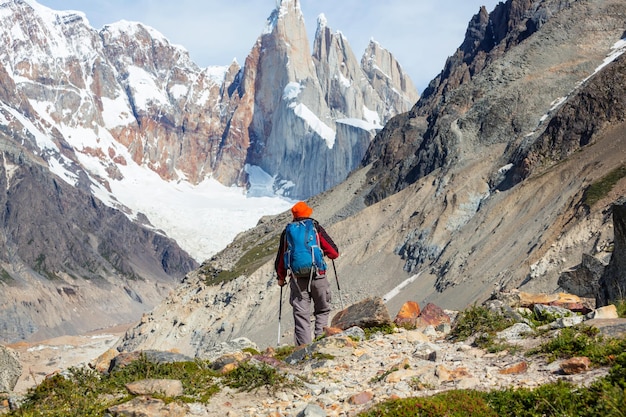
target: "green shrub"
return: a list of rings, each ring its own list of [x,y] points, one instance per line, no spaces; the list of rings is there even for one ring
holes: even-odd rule
[[[618,181],[626,176],[626,166],[623,165],[610,172],[599,180],[588,187],[585,191],[583,199],[583,203],[590,207],[591,207],[607,195]]]
[[[489,406],[484,398],[484,394],[477,391],[467,390],[452,390],[429,397],[417,397],[395,400],[386,401],[375,406],[369,410],[358,415],[362,417],[464,417],[470,416],[475,417],[496,417],[498,416]]]
[[[600,334],[598,329],[584,324],[573,326],[573,327],[561,329],[557,336],[540,345],[540,346],[527,352],[528,355],[539,354],[547,354],[547,361],[552,361],[562,358],[569,358],[577,356],[588,356],[594,365],[610,365],[617,356],[626,350],[626,339],[622,338],[605,338]]]
[[[285,375],[280,373],[274,368],[264,363],[253,363],[249,361],[245,361],[240,363],[238,367],[227,373],[223,378],[224,384],[232,388],[238,389],[240,391],[252,391],[260,388],[265,387],[271,391],[276,391],[276,390],[295,385]]]
[[[507,328],[515,324],[514,320],[492,311],[483,306],[473,305],[460,313],[451,331],[449,338],[453,340],[463,341],[475,334],[481,333],[494,334]]]
[[[222,283],[230,281],[244,274],[249,275],[251,274],[264,264],[271,260],[275,256],[278,249],[279,238],[269,239],[267,241],[257,244],[246,250],[231,270],[218,270],[209,265],[204,265],[201,269],[205,277],[205,283],[208,285],[218,285]]]
[[[613,303],[616,307],[617,313],[620,318],[622,318],[626,317],[626,300],[618,300]]]
[[[17,411],[13,411],[8,415],[21,416],[36,416],[67,417],[72,416],[91,417],[102,416],[107,408],[113,405],[126,395],[124,391],[118,391],[105,388],[100,382],[100,375],[94,370],[73,368],[68,371],[68,375],[64,376],[59,374],[45,380],[36,387],[29,391],[22,405]],[[111,399],[102,399],[102,394],[109,394]]]
[[[487,401],[495,412],[500,416],[534,417],[545,416],[582,416],[584,404],[586,403],[584,392],[577,391],[575,386],[569,382],[559,381],[555,383],[542,385],[534,389],[522,388],[493,391],[486,394]]]
[[[127,383],[149,378],[178,379],[183,383],[183,396],[176,399],[187,402],[193,401],[206,402],[220,389],[216,382],[217,374],[210,369],[208,362],[197,361],[156,364],[151,362],[144,355],[134,362],[107,375],[103,375],[93,370],[84,368],[69,368],[65,375],[55,375],[29,390],[22,405],[19,409],[8,414],[9,416],[92,417],[104,415],[107,408],[131,398],[125,387]]]

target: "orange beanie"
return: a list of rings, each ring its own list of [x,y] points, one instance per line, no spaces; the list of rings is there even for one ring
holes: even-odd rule
[[[314,210],[305,203],[306,202],[300,201],[293,206],[291,210],[294,219],[295,218],[299,218],[310,217],[313,211]]]

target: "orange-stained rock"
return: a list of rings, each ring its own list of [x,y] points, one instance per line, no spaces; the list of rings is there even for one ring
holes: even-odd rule
[[[573,357],[561,363],[560,367],[564,373],[569,375],[576,374],[588,371],[591,364],[590,358],[586,357]]]
[[[324,330],[324,335],[327,337],[331,336],[336,335],[343,332],[343,330],[339,328],[335,327],[325,327]]]
[[[418,303],[413,301],[407,301],[401,308],[394,319],[394,323],[398,326],[403,327],[409,329],[415,329],[417,319],[420,314],[421,310]]]
[[[523,361],[516,364],[510,366],[499,371],[500,374],[517,374],[526,372],[528,369],[528,363],[524,361]]]
[[[444,311],[444,310],[432,303],[428,303],[421,312],[419,316],[416,321],[416,327],[425,327],[431,325],[436,327],[444,323],[451,323],[451,319]]]
[[[119,355],[119,352],[115,349],[109,349],[106,351],[97,358],[88,364],[90,367],[102,373],[106,372],[110,369],[111,362],[115,357]]]
[[[353,395],[348,399],[348,403],[352,404],[353,405],[359,405],[364,404],[372,400],[373,398],[373,393],[369,391],[365,391]]]

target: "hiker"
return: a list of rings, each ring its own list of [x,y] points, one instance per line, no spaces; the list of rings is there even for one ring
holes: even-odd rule
[[[310,217],[314,210],[301,200],[292,207],[293,221],[287,225],[281,235],[279,247],[274,266],[278,276],[278,286],[284,286],[289,276],[290,294],[289,301],[293,308],[293,314],[295,326],[295,342],[297,346],[311,343],[310,305],[312,300],[314,305],[315,327],[314,331],[315,337],[322,335],[327,324],[331,309],[331,294],[330,285],[326,275],[326,264],[323,259],[323,255],[335,260],[339,255],[338,248],[321,225],[315,220]],[[311,242],[310,247],[305,241]]]

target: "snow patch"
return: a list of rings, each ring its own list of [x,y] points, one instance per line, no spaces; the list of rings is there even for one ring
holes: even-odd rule
[[[129,104],[125,97],[121,96],[116,97],[118,98],[112,99],[105,97],[101,97],[103,107],[102,114],[103,119],[106,129],[112,129],[121,126],[126,126],[136,122]]]
[[[513,166],[513,164],[511,163],[509,163],[498,169],[497,173],[500,174],[504,174],[510,170]]]
[[[396,296],[406,287],[413,282],[420,276],[421,272],[421,271],[416,274],[410,277],[401,283],[396,287],[382,297],[383,301],[387,302]]]
[[[342,124],[352,126],[363,130],[370,131],[380,129],[382,128],[382,126],[366,121],[360,119],[352,118],[345,118],[343,119],[337,119],[336,122]]]
[[[321,138],[325,140],[328,148],[332,149],[335,142],[336,134],[334,130],[318,118],[317,115],[306,106],[301,103],[294,106],[293,108],[295,114],[306,122]]]
[[[295,100],[303,89],[304,88],[300,83],[294,82],[290,82],[284,87],[283,92],[282,99],[286,101],[288,101]]]
[[[144,109],[146,109],[151,102],[155,102],[164,105],[169,105],[169,101],[166,95],[160,87],[155,82],[153,77],[143,69],[136,66],[128,66],[128,83],[132,88],[134,101],[137,107]]]
[[[221,84],[224,80],[228,70],[229,66],[211,66],[204,69],[204,70],[209,78],[218,84]],[[236,63],[236,59],[232,62]]]

